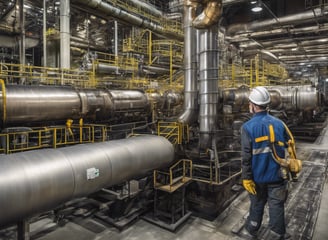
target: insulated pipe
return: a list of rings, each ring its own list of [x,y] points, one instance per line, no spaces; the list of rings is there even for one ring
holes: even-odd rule
[[[194,19],[193,23],[194,27],[203,29],[199,31],[199,38],[197,52],[199,56],[199,74],[198,78],[199,82],[199,134],[200,132],[199,141],[199,146],[202,150],[212,146],[212,140],[215,139],[215,135],[217,131],[217,122],[218,112],[217,113],[218,104],[218,28],[217,24],[222,12],[222,0],[209,0],[199,1],[197,2],[202,2],[204,7],[203,12]]]
[[[9,48],[15,48],[19,47],[17,43],[17,40],[15,36],[0,35],[0,47]],[[35,47],[39,44],[40,41],[38,39],[32,38],[25,38],[25,49],[27,49]]]
[[[47,1],[45,0],[43,0],[43,32],[43,66],[46,67],[47,67],[47,15]]]
[[[267,86],[271,98],[270,109],[276,110],[293,111],[313,110],[319,106],[319,99],[318,92],[315,87],[308,85],[301,86]],[[248,103],[248,97],[250,90],[245,87],[234,89],[226,89],[222,91],[222,100],[224,105],[232,105],[236,107],[236,109],[240,109],[240,107],[247,109]]]
[[[62,69],[70,69],[70,0],[61,0],[60,3],[60,65]]]
[[[0,159],[0,204],[1,208],[0,221],[0,226],[8,225],[25,219],[31,216],[54,208],[61,204],[76,198],[83,197],[107,187],[127,181],[137,177],[143,176],[153,170],[168,166],[174,159],[174,150],[173,146],[166,138],[152,135],[144,135],[126,139],[100,143],[90,144],[84,144],[58,149],[45,149],[7,155],[2,155]]]
[[[99,62],[95,64],[90,63],[86,63],[86,69],[89,71],[93,71],[93,67],[95,71],[97,73],[118,73],[120,71],[120,67],[119,66],[111,65],[104,63],[99,63]],[[126,68],[125,71],[127,71]]]
[[[145,1],[135,0],[129,0],[129,3],[138,7],[139,8],[141,8],[152,14],[156,16],[161,17],[163,16],[163,12],[159,10],[154,6],[149,3],[143,2]]]
[[[222,0],[206,0],[201,2],[201,3],[205,6],[204,7],[202,13],[199,14],[193,21],[193,26],[198,29],[202,29],[207,28],[218,22],[220,17],[221,17],[222,11]],[[200,2],[200,0],[193,0],[191,1]]]
[[[148,20],[143,17],[135,15],[134,15],[108,3],[108,2],[101,0],[73,0],[72,2],[81,4],[85,6],[87,6],[97,11],[104,13],[122,21],[124,21],[138,27],[142,28],[146,28],[156,33],[176,39],[180,41],[184,40],[183,39],[183,36],[178,33],[170,31],[163,27]]]
[[[196,77],[197,73],[197,53],[196,48],[197,46],[196,41],[197,33],[196,29],[192,26],[192,22],[196,15],[196,10],[197,4],[189,0],[185,0],[184,3],[184,112],[179,116],[178,121],[185,124],[191,124],[197,119],[198,103],[198,94]]]
[[[82,117],[86,119],[92,118],[94,120],[109,120],[122,112],[139,112],[147,114],[149,103],[146,96],[143,92],[135,90],[116,90],[86,89],[80,90],[69,87],[39,86],[11,85],[6,85],[5,90],[6,96],[2,90],[0,93],[0,112],[6,112],[6,119],[2,120],[3,125],[13,125],[36,122],[59,121],[64,121],[69,118],[74,119],[78,119]],[[4,102],[7,102],[5,110],[4,108]]]
[[[270,19],[262,21],[254,21],[250,23],[244,24],[234,24],[229,26],[227,30],[227,35],[233,35],[237,33],[244,32],[250,32],[255,31],[260,29],[262,31],[266,29],[275,27],[276,26],[281,26],[291,24],[293,25],[298,24],[305,23],[310,21],[315,22],[319,19],[322,18],[327,17],[328,13],[327,9],[316,8],[311,10],[300,13],[295,14],[277,18],[278,19]]]
[[[19,0],[19,9],[20,29],[20,43],[19,47],[20,55],[20,63],[23,67],[25,64],[25,57],[26,59],[25,51],[26,49],[25,44],[25,21],[24,4],[24,0]],[[23,81],[22,83],[24,83]]]
[[[118,35],[118,23],[115,19],[114,24],[114,48],[115,58],[115,62],[118,62],[118,50],[119,52],[118,45],[118,40],[119,42]],[[116,74],[120,74],[119,73],[118,66],[115,72]]]
[[[205,149],[212,145],[212,139],[217,131],[217,120],[218,112],[217,114],[218,96],[218,44],[217,40],[218,30],[217,26],[213,26],[212,28],[204,30],[200,30],[199,67],[199,96],[200,102],[199,119],[199,123],[200,141],[199,139],[200,148]]]

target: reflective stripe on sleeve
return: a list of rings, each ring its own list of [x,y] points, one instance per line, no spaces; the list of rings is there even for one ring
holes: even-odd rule
[[[269,147],[264,147],[266,148],[262,148],[254,149],[252,150],[252,154],[255,155],[263,153],[267,153],[271,152],[271,148]]]

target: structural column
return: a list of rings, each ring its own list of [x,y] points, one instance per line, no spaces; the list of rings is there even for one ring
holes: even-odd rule
[[[63,69],[70,69],[70,0],[61,0],[60,3],[60,67]]]

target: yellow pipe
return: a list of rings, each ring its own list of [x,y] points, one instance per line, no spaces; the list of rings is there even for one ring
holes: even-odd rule
[[[6,92],[5,83],[3,79],[0,79],[0,82],[2,90],[3,104],[3,124],[5,124],[6,120],[6,116],[7,118],[6,113]]]

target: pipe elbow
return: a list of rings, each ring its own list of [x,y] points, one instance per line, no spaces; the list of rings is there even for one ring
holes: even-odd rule
[[[195,109],[186,109],[178,118],[178,122],[185,124],[191,124],[197,120],[197,116],[196,111]]]
[[[206,6],[204,8],[203,12],[199,15],[193,20],[193,25],[195,28],[202,29],[207,28],[217,23],[219,20],[222,14],[222,0],[212,0],[208,1],[204,1],[206,2]]]

